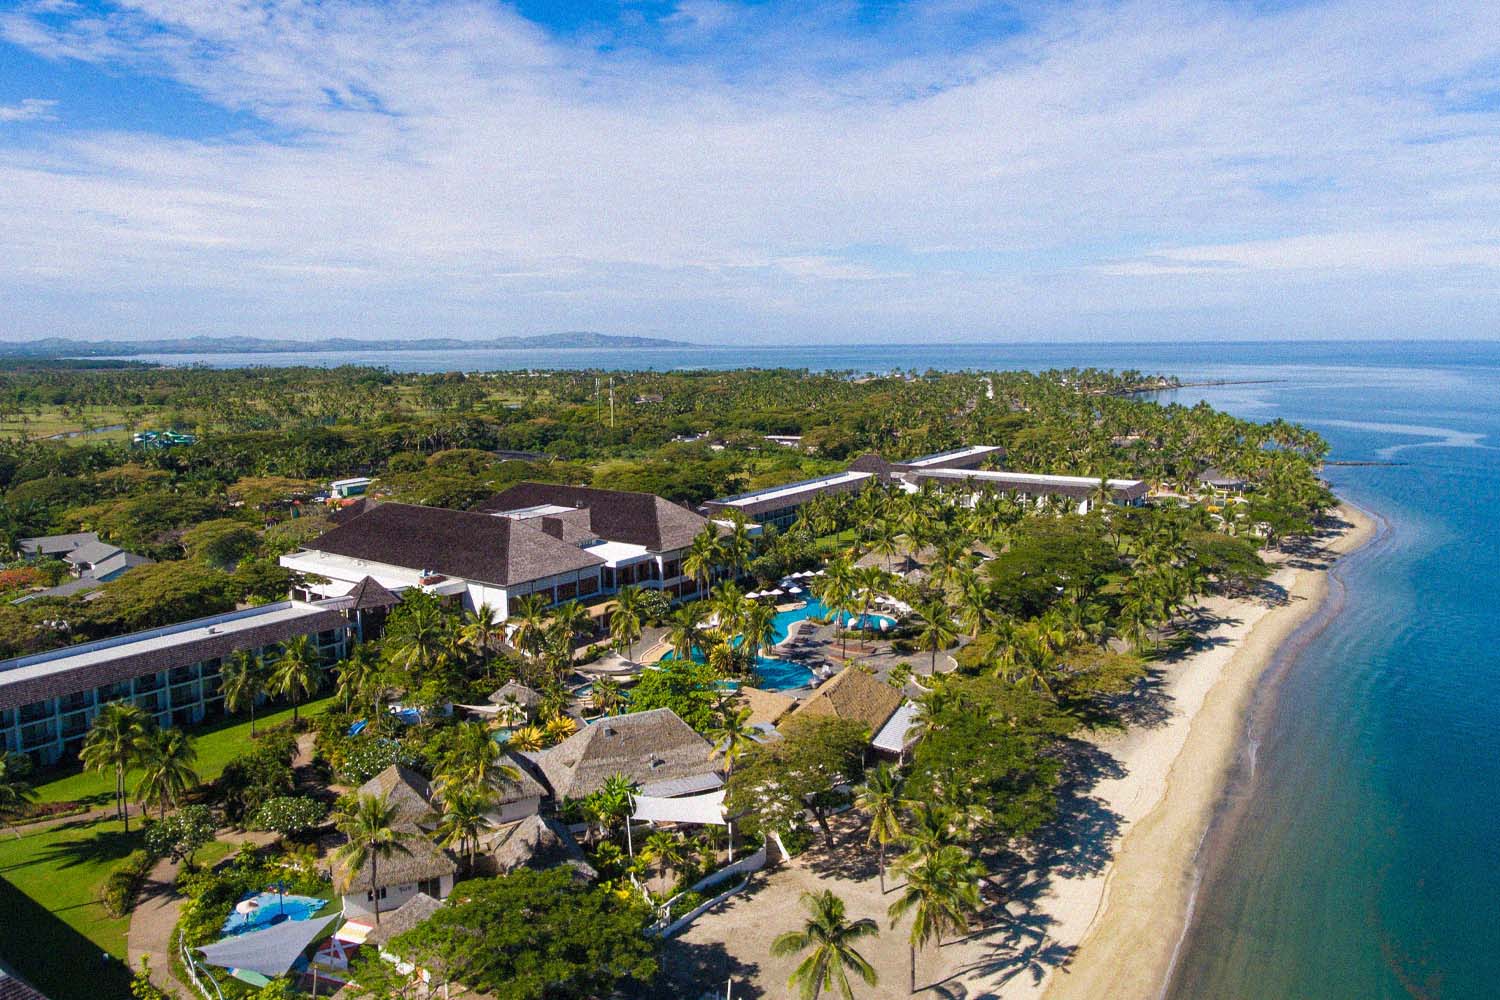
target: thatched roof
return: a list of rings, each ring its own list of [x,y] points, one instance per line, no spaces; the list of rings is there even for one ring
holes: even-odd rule
[[[610,651],[592,663],[578,664],[575,669],[582,673],[618,676],[638,673],[643,669],[643,665],[636,661],[631,660],[617,651]]]
[[[366,935],[366,942],[378,946],[384,944],[400,934],[415,927],[429,919],[443,905],[440,901],[425,893],[418,893],[395,910],[381,915],[381,922]]]
[[[558,745],[531,757],[537,762],[555,798],[581,798],[600,788],[611,775],[620,774],[640,785],[716,772],[717,768],[709,758],[710,744],[668,708],[662,708],[644,712],[609,717],[588,725]]]
[[[543,702],[543,696],[533,689],[514,680],[511,680],[487,697],[489,702],[496,705],[503,705],[510,701],[529,709],[539,707]]]
[[[516,768],[521,774],[520,781],[503,781],[496,791],[495,802],[501,804],[514,802],[529,798],[543,798],[547,793],[546,786],[533,774],[531,762],[513,752],[507,752],[504,756],[504,763]]]
[[[564,826],[553,819],[537,815],[526,818],[515,824],[509,835],[493,854],[498,871],[503,875],[525,866],[540,870],[563,864],[570,864],[584,877],[591,879],[597,874],[587,862],[582,850]]]
[[[409,853],[399,853],[377,860],[378,885],[385,887],[406,884],[453,874],[457,871],[457,865],[449,855],[418,830],[407,827],[408,837],[403,844]],[[369,864],[362,865],[357,871],[351,871],[342,862],[335,860],[333,867],[334,886],[342,893],[372,890]]]
[[[783,693],[747,686],[740,686],[733,700],[740,708],[749,708],[751,712],[748,722],[750,726],[773,725],[796,705],[796,699]]]
[[[833,717],[857,722],[867,727],[872,736],[877,733],[901,704],[903,696],[900,691],[856,667],[850,665],[810,695],[790,713],[790,718]]]
[[[398,763],[389,766],[357,789],[358,794],[387,799],[389,803],[397,807],[401,819],[414,825],[430,813],[432,792],[429,782],[420,773]]]

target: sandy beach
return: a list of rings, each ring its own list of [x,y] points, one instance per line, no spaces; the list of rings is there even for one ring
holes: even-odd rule
[[[1172,665],[1164,685],[1170,714],[1161,724],[1133,730],[1101,745],[1124,773],[1096,784],[1090,792],[1120,818],[1113,860],[1102,871],[1075,878],[1053,876],[1047,889],[1032,905],[1049,919],[1046,930],[1053,946],[1069,951],[1069,959],[1040,976],[1016,976],[1003,983],[986,982],[983,976],[971,978],[969,994],[1017,998],[1039,996],[1052,1000],[1127,1000],[1158,997],[1188,914],[1196,854],[1244,739],[1247,707],[1259,681],[1284,643],[1317,611],[1328,593],[1328,562],[1363,545],[1374,534],[1374,521],[1346,504],[1338,512],[1348,528],[1316,541],[1323,556],[1285,558],[1269,582],[1286,593],[1284,602],[1209,600],[1204,607],[1219,620],[1201,650]]]
[[[1193,648],[1160,664],[1126,731],[1079,743],[1079,762],[1063,794],[1063,822],[1045,835],[1035,855],[1011,870],[992,873],[999,904],[981,930],[920,955],[918,980],[932,995],[955,998],[1126,1000],[1157,997],[1187,917],[1196,854],[1245,737],[1247,708],[1257,685],[1283,645],[1323,604],[1331,561],[1361,545],[1373,534],[1374,523],[1346,505],[1338,513],[1343,526],[1278,559],[1274,573],[1254,598],[1210,598],[1199,608]],[[887,895],[880,893],[871,852],[862,849],[863,829],[847,816],[838,825],[840,845],[830,852],[817,845],[792,862],[756,878],[748,890],[704,915],[674,941],[666,961],[683,995],[694,996],[709,983],[735,980],[735,997],[780,997],[793,961],[768,956],[770,939],[798,919],[798,897],[803,890],[828,887],[845,899],[851,917],[871,916],[882,926],[882,946],[866,954],[880,973],[880,986],[869,996],[907,996],[905,927],[886,930]]]

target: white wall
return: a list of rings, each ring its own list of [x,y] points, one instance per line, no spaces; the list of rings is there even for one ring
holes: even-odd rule
[[[350,892],[342,896],[343,913],[346,918],[374,922],[374,904],[368,897],[366,891]],[[386,894],[380,901],[380,910],[382,917],[392,912],[418,894],[418,883],[385,886]],[[443,875],[439,881],[439,899],[445,899],[452,891],[454,880],[452,875]]]

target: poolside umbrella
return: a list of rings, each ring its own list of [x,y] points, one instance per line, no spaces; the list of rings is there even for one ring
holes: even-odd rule
[[[802,588],[794,585],[789,587],[788,590],[789,593],[796,594],[802,593]]]
[[[751,591],[744,595],[748,599],[755,599],[759,598],[763,596],[761,592],[757,591]]]
[[[291,969],[308,945],[317,939],[335,915],[303,921],[288,920],[264,930],[233,936],[197,949],[208,964],[224,968],[254,972],[272,978],[283,976]]]
[[[763,596],[781,596],[786,592],[779,588],[776,588],[765,592]]]
[[[259,909],[260,904],[255,898],[251,898],[240,901],[235,907],[235,911],[243,915],[248,915]]]

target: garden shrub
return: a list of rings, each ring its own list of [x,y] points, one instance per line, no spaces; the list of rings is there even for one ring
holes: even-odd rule
[[[138,891],[155,860],[150,852],[138,849],[132,852],[117,865],[106,878],[101,889],[101,902],[108,914],[115,917],[125,916],[133,908]]]
[[[328,810],[323,804],[307,796],[278,796],[266,800],[256,813],[251,825],[254,829],[279,833],[285,836],[296,836],[318,827],[325,819]]]

